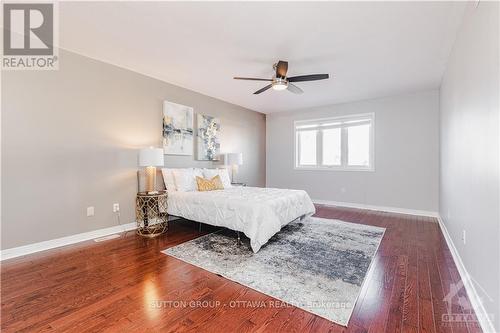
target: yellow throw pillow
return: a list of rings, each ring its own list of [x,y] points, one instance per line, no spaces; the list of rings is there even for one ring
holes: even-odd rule
[[[222,182],[218,174],[211,179],[210,180],[197,176],[196,177],[198,191],[205,191],[220,190],[224,189]]]

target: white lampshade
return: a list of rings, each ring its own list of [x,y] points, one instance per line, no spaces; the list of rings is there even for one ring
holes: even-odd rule
[[[242,153],[230,153],[226,154],[225,164],[228,165],[241,165],[243,164],[243,160]]]
[[[145,167],[156,166],[163,166],[164,164],[164,152],[162,148],[155,148],[151,147],[149,148],[145,148],[140,150],[139,155],[139,166]]]

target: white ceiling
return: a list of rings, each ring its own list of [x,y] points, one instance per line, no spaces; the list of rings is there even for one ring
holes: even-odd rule
[[[182,2],[60,2],[60,43],[63,48],[148,75],[201,93],[258,111],[267,113],[386,96],[438,87],[466,4],[455,2],[262,2],[202,3]],[[266,82],[234,81],[232,76],[246,76],[270,78],[273,73],[271,65],[279,59],[289,61],[289,76],[314,73],[329,73],[332,79],[298,84],[306,92],[301,95],[270,90],[258,95],[253,95],[254,91],[264,86]]]

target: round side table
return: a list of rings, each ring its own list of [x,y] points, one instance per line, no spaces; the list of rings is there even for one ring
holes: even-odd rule
[[[166,232],[168,228],[167,197],[167,191],[162,191],[157,193],[138,192],[136,198],[136,210],[137,232],[139,235],[147,237],[155,237]]]

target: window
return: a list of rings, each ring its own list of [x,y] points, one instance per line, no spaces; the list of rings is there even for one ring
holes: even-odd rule
[[[317,155],[317,130],[305,130],[300,132],[299,144],[301,153],[299,163],[301,165],[316,165]]]
[[[374,114],[364,114],[351,116],[315,120],[295,121],[295,168],[302,169],[345,170],[362,170],[373,171],[373,138]]]

